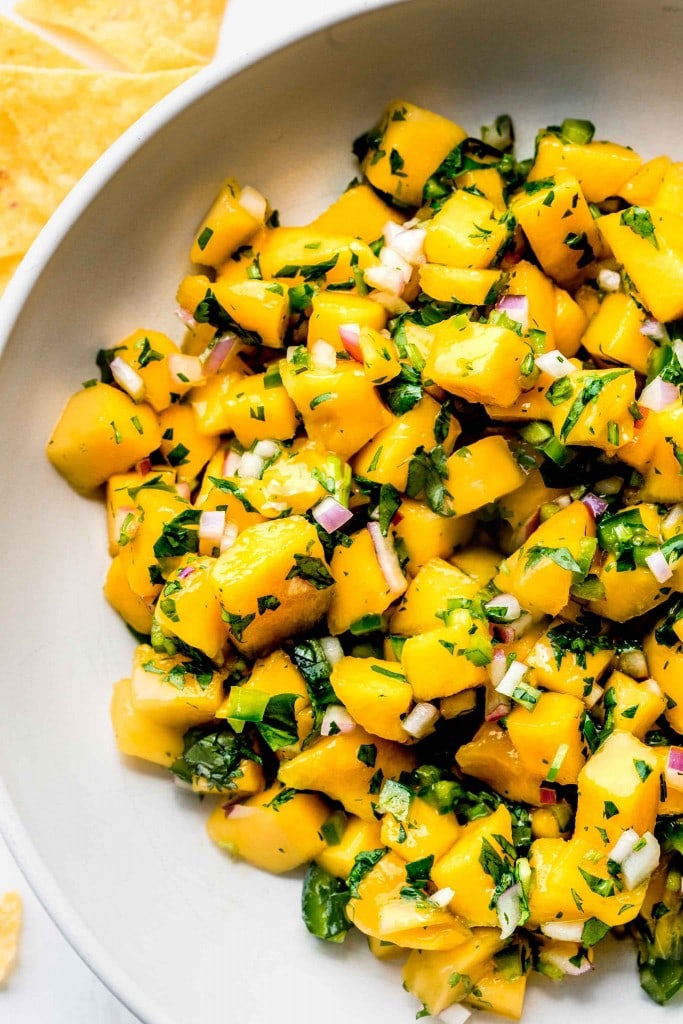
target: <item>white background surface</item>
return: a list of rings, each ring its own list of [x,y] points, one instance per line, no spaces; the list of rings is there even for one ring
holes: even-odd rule
[[[5,990],[0,991],[0,1021],[10,1024],[135,1024],[135,1019],[103,986],[66,942],[31,892],[0,837],[0,893],[18,888],[24,900],[24,921],[19,964]],[[227,62],[248,53],[253,45],[276,44],[285,32],[289,37],[295,28],[301,34],[336,15],[341,16],[380,6],[385,0],[287,0],[286,4],[278,0],[228,0],[219,60]],[[11,13],[12,0],[0,0],[0,12]],[[55,40],[56,36],[44,31],[42,35]],[[77,54],[72,44],[70,52]]]

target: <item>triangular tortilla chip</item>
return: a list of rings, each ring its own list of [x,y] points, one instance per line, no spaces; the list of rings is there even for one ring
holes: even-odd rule
[[[0,64],[8,64],[47,68],[75,68],[84,67],[80,63],[30,30],[26,29],[18,23],[0,15]]]
[[[147,71],[177,68],[210,61],[214,56],[226,0],[116,0],[22,0],[14,7],[17,12],[28,19],[75,32],[118,60],[124,67],[134,71]]]
[[[157,72],[142,75],[84,70],[35,69],[16,67],[0,67],[0,257],[12,256],[25,251],[61,200],[90,166],[127,127],[158,100],[192,75],[197,69]]]

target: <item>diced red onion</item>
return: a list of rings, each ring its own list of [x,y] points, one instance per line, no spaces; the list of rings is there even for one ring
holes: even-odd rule
[[[215,548],[220,548],[222,538],[225,527],[226,518],[225,511],[205,511],[200,514],[198,526],[199,548],[200,553],[205,554],[211,554]]]
[[[529,670],[529,666],[523,662],[516,660],[511,663],[500,683],[494,687],[498,693],[511,698],[516,688]]]
[[[239,533],[239,526],[233,521],[227,521],[221,538],[219,547],[221,553],[227,550],[234,545]]]
[[[667,532],[673,530],[678,524],[683,516],[683,503],[678,503],[670,508],[666,516],[662,522],[662,529]]]
[[[679,792],[683,792],[683,748],[672,746],[669,750],[664,774],[667,786]]]
[[[621,285],[621,277],[618,272],[608,268],[602,268],[598,273],[597,278],[597,282],[601,290],[605,292],[619,292]]]
[[[204,367],[204,372],[208,375],[214,375],[220,371],[228,356],[238,341],[237,335],[229,332],[219,338],[211,347],[207,349],[203,363]]]
[[[402,276],[404,285],[409,282],[412,275],[413,270],[410,264],[397,252],[391,247],[385,246],[380,250],[379,257],[381,265],[390,269],[398,270]]]
[[[679,399],[679,389],[675,384],[663,380],[661,376],[656,376],[642,391],[638,399],[639,404],[653,411],[661,411]]]
[[[426,259],[424,249],[426,238],[426,230],[423,228],[401,229],[388,244],[396,252],[410,265],[415,266],[424,263]]]
[[[369,287],[376,289],[382,292],[387,292],[390,296],[398,297],[402,294],[405,282],[403,274],[398,270],[385,266],[373,266],[365,269],[363,273],[365,282]]]
[[[430,901],[440,908],[442,908],[448,905],[454,897],[455,893],[453,889],[449,887],[443,887],[430,896]]]
[[[540,354],[535,357],[535,363],[540,371],[555,379],[559,379],[577,372],[578,368],[557,349],[553,349]]]
[[[498,623],[489,623],[490,634],[503,644],[509,644],[514,642],[515,636],[514,630],[511,625]]]
[[[549,805],[557,804],[557,791],[552,787],[541,784],[539,791],[540,804],[544,806]]]
[[[241,459],[238,474],[242,478],[253,478],[258,479],[264,471],[264,460],[253,452],[243,452]]]
[[[353,517],[353,513],[335,498],[330,495],[322,499],[311,511],[312,516],[327,533],[332,533],[348,523]]]
[[[643,680],[647,679],[649,673],[646,659],[642,650],[633,649],[622,652],[619,656],[618,661],[619,670],[632,677],[638,680]]]
[[[321,646],[330,665],[333,666],[343,659],[344,653],[341,643],[337,637],[327,636],[320,639]]]
[[[242,457],[242,455],[233,449],[230,449],[225,458],[223,466],[223,474],[225,477],[229,477],[238,475]]]
[[[521,920],[521,896],[519,883],[515,883],[503,892],[498,898],[496,909],[498,920],[501,930],[500,939],[505,940],[513,934]]]
[[[494,649],[492,661],[488,664],[488,672],[491,683],[495,687],[501,682],[507,670],[507,661],[505,652],[499,647]]]
[[[180,481],[176,483],[176,491],[179,496],[189,501],[191,494],[190,484],[184,481]]]
[[[339,732],[348,734],[356,728],[356,723],[345,708],[341,705],[331,705],[326,708],[321,725],[320,730],[321,736],[328,736],[335,733],[334,725]]]
[[[505,622],[510,622],[519,618],[521,614],[521,607],[519,601],[514,595],[507,593],[501,593],[487,602],[484,606],[485,610],[495,610],[497,614],[501,614]]]
[[[179,570],[177,574],[179,579],[186,579],[196,571],[195,566],[191,565],[186,565]]]
[[[339,335],[343,345],[348,354],[355,360],[359,362],[363,362],[363,357],[360,345],[360,325],[356,323],[347,323],[339,326]]]
[[[145,384],[143,379],[138,372],[134,369],[120,356],[116,356],[110,363],[110,371],[116,383],[135,401],[140,401],[145,396]]]
[[[267,202],[261,193],[250,186],[246,186],[241,189],[238,201],[239,205],[251,215],[256,221],[263,222],[266,218]]]
[[[253,450],[254,454],[263,459],[268,460],[276,456],[280,451],[280,447],[276,440],[270,439],[264,439],[256,442]]]
[[[594,487],[599,496],[611,496],[619,494],[623,488],[624,482],[622,478],[618,476],[611,476],[613,477],[604,478],[595,482]]]
[[[644,321],[640,328],[640,333],[654,341],[660,342],[666,339],[666,330],[661,322],[653,318],[649,318]]]
[[[632,891],[645,881],[659,865],[660,855],[660,846],[654,835],[648,831],[639,840],[638,849],[634,849],[623,861],[621,866],[623,879],[626,889]]]
[[[673,572],[669,565],[665,556],[661,550],[656,550],[645,558],[645,563],[659,584],[663,584],[673,577]]]
[[[529,301],[526,295],[505,294],[496,303],[496,309],[503,312],[512,320],[521,325],[523,331],[528,330],[529,318]]]
[[[255,806],[246,806],[240,803],[232,803],[224,806],[226,816],[235,820],[244,819],[253,816],[257,809]]]
[[[175,311],[176,315],[185,326],[190,330],[194,330],[198,327],[198,323],[194,318],[191,311],[188,310],[183,307],[178,305]]]
[[[609,859],[620,865],[621,865],[632,852],[634,847],[638,842],[640,838],[639,834],[632,827],[623,832],[610,851],[608,855]]]
[[[168,356],[168,366],[170,375],[180,384],[190,384],[195,385],[204,381],[205,377],[202,363],[199,357],[185,354],[172,354]]]
[[[609,506],[607,501],[600,497],[589,491],[581,500],[591,513],[594,519],[598,518],[605,513]]]
[[[337,358],[335,348],[328,342],[318,338],[310,347],[310,356],[314,369],[321,371],[333,371],[336,367]]]
[[[543,934],[549,938],[559,941],[568,942],[581,942],[584,925],[584,921],[549,921],[541,924],[540,929]]]
[[[568,507],[572,502],[570,495],[564,494],[559,496],[554,500],[554,504],[561,509]]]
[[[397,596],[405,591],[406,581],[399,562],[393,543],[389,538],[382,535],[381,528],[377,522],[368,522],[367,527],[370,534],[381,571],[391,594]]]
[[[497,704],[492,705],[491,710],[485,713],[485,721],[494,723],[500,720],[510,713],[511,707],[511,703],[502,699]]]
[[[530,613],[524,612],[519,618],[510,623],[502,624],[493,624],[493,631],[495,636],[503,643],[511,643],[520,638],[525,634],[532,624],[533,620]]]
[[[402,724],[403,730],[409,735],[416,739],[421,739],[430,734],[434,731],[436,723],[440,716],[440,712],[433,704],[426,702],[420,702],[415,705]]]
[[[387,221],[382,230],[382,234],[387,245],[391,246],[395,238],[405,227],[394,221]]]
[[[137,463],[135,468],[137,472],[144,476],[151,472],[152,468],[152,461],[148,458],[143,458]]]
[[[564,974],[570,976],[579,976],[592,971],[592,965],[586,956],[577,965],[575,957],[571,957],[555,948],[550,947],[543,950],[540,956],[541,960],[549,963],[560,970]]]

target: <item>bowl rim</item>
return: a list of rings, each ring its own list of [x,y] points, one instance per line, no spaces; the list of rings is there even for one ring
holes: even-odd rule
[[[421,0],[366,0],[368,6],[349,14],[325,10],[324,4],[307,16],[305,28],[290,22],[284,24],[276,39],[264,43],[257,40],[247,53],[235,56],[218,54],[214,61],[175,88],[141,116],[97,159],[61,202],[23,257],[0,300],[0,373],[3,353],[34,287],[71,229],[100,193],[138,149],[186,109],[237,75],[272,55],[335,26],[372,17],[375,11]],[[64,894],[49,868],[39,853],[21,819],[4,782],[0,776],[0,833],[32,891],[65,940],[119,1002],[144,1024],[175,1024],[116,962],[115,958],[103,947]]]

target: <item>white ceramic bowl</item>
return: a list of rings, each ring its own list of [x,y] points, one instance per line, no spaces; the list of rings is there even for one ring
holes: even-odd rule
[[[133,641],[100,596],[107,559],[102,508],[76,496],[46,463],[43,446],[65,400],[79,382],[93,376],[93,353],[141,325],[180,334],[173,312],[175,286],[185,270],[189,239],[221,180],[228,172],[264,191],[289,223],[303,222],[333,199],[355,173],[349,142],[373,123],[386,101],[398,95],[451,116],[475,133],[501,111],[514,116],[523,153],[530,152],[535,128],[572,115],[594,119],[600,136],[633,145],[648,157],[664,151],[682,159],[681,114],[683,7],[635,0],[410,0],[320,31],[225,78],[210,70],[161,105],[107,154],[58,212],[21,269],[2,304],[5,351],[0,374],[2,522],[0,769],[6,787],[0,800],[3,829],[36,889],[68,938],[111,988],[148,1024],[304,1022],[391,1024],[414,1019],[415,1002],[402,991],[397,970],[375,963],[360,940],[331,948],[309,937],[299,919],[299,878],[274,878],[228,860],[204,835],[202,805],[177,790],[163,773],[124,764],[115,751],[108,716],[110,684],[128,671]],[[599,959],[599,971],[561,986],[533,983],[526,1021],[568,1024],[580,1013],[642,1024],[664,1018],[639,990],[630,945]]]

